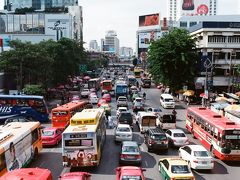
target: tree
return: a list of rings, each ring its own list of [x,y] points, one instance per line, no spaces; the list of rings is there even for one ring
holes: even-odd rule
[[[172,31],[165,35],[160,39],[151,43],[148,53],[149,70],[152,75],[154,80],[159,83],[160,82],[168,86],[174,90],[174,91],[182,88],[183,85],[193,85],[193,81],[195,76],[196,71],[196,67],[198,56],[195,42],[196,40],[191,37],[186,30],[180,29],[173,29]]]

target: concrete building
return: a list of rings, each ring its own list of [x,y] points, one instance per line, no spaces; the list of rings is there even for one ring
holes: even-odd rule
[[[89,51],[95,51],[95,52],[99,51],[99,47],[98,46],[97,40],[91,40],[89,43]]]
[[[175,0],[168,0],[168,19],[170,20],[177,21],[183,16],[198,16],[213,15],[217,15],[217,0]]]
[[[123,58],[131,58],[133,55],[133,49],[130,47],[121,47],[120,50],[120,57]]]
[[[201,59],[199,59],[199,72],[198,76],[195,81],[196,89],[205,89],[215,91],[217,90],[222,91],[232,91],[233,83],[239,83],[239,79],[234,76],[235,72],[235,65],[240,65],[240,16],[226,16],[224,19],[222,15],[220,18],[223,21],[203,21],[194,26],[189,29],[191,35],[197,38],[197,45]],[[228,18],[228,21],[223,20]]]
[[[33,8],[37,10],[43,10],[46,8],[59,7],[74,6],[78,6],[78,0],[4,0],[4,9],[8,11],[15,11],[15,9],[19,8],[19,9],[27,7],[28,8]]]
[[[102,51],[106,53],[110,53],[114,54],[119,55],[119,45],[120,45],[118,37],[117,39],[117,35],[116,31],[110,30],[108,32],[107,30],[107,34],[106,32],[105,38],[103,42],[103,47]]]

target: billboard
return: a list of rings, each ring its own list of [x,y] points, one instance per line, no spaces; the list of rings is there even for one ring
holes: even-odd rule
[[[148,26],[152,26],[159,25],[160,17],[159,19],[159,15],[157,12],[156,14],[152,14],[148,15],[139,16],[139,27]]]
[[[161,33],[160,32],[150,31],[151,32],[146,32],[138,33],[138,48],[148,48],[152,40],[153,41],[159,39],[160,39],[161,35]]]
[[[181,16],[190,16],[203,15],[207,15],[209,14],[210,0],[182,0],[181,3]]]

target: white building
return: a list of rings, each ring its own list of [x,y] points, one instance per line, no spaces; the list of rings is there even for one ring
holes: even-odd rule
[[[168,16],[169,20],[178,21],[178,19],[182,17],[183,16],[198,16],[213,15],[217,15],[217,0],[168,0]]]
[[[107,32],[105,36],[105,38],[103,42],[103,47],[102,51],[107,53],[111,53],[114,54],[119,55],[119,38],[118,40],[116,31],[110,30],[108,31]]]
[[[189,29],[191,35],[197,38],[197,46],[199,50],[201,56],[201,60],[199,60],[199,75],[196,79],[196,83],[198,87],[204,86],[206,82],[216,90],[220,89],[226,91],[231,89],[233,83],[240,82],[234,75],[234,66],[240,64],[240,15],[235,16],[222,16],[218,17],[218,21],[203,21]],[[210,75],[207,80],[206,74]],[[209,65],[208,69],[205,68],[206,65]]]
[[[120,50],[120,56],[123,58],[131,58],[133,55],[133,48],[129,47],[121,47]]]
[[[96,40],[91,40],[89,43],[89,50],[91,51],[95,51],[95,52],[99,51],[99,49],[98,44]]]

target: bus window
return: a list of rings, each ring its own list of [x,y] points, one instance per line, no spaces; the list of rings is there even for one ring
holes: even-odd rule
[[[3,153],[1,154],[0,155],[0,172],[4,170],[5,168],[6,170],[6,165],[5,154]]]

